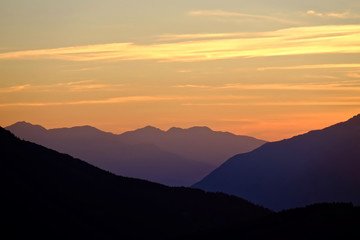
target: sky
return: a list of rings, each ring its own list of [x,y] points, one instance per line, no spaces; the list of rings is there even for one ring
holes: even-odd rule
[[[4,127],[19,121],[25,121],[51,128],[90,125],[105,131],[118,133],[151,125],[164,130],[174,126],[178,127],[207,126],[214,130],[252,136],[270,141],[279,140],[344,121],[360,112],[360,0],[305,0],[301,1],[287,0],[196,0],[125,0],[0,0],[0,126]]]

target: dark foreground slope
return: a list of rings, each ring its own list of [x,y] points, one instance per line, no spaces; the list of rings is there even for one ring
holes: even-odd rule
[[[299,207],[319,202],[352,202],[357,205],[360,203],[360,114],[349,120],[318,131],[314,131],[279,142],[267,143],[261,147],[251,152],[234,156],[193,187],[211,191],[220,191],[240,196],[250,201],[272,209],[277,210]]]
[[[1,195],[2,200],[1,211],[2,224],[0,233],[13,239],[130,239],[147,238],[166,239],[179,238],[198,232],[206,232],[212,229],[220,229],[233,225],[240,225],[247,221],[269,215],[269,211],[241,199],[223,194],[206,193],[200,190],[181,188],[171,188],[166,186],[145,181],[117,176],[94,167],[82,161],[35,144],[18,139],[8,131],[0,128],[0,144],[1,148],[0,173],[2,178]]]
[[[232,226],[224,230],[216,230],[205,233],[195,235],[193,239],[278,239],[291,240],[318,239],[360,239],[360,233],[359,229],[360,223],[360,207],[355,207],[349,203],[323,203],[306,206],[306,207],[293,209],[271,214],[264,218],[256,221],[250,222],[235,226]]]

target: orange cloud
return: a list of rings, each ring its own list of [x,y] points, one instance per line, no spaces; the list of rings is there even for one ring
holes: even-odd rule
[[[103,104],[129,103],[138,102],[149,102],[168,101],[172,101],[195,100],[236,100],[251,99],[258,98],[255,96],[128,96],[126,97],[120,97],[103,99],[91,100],[76,101],[60,102],[35,102],[31,103],[31,102],[27,103],[23,102],[13,103],[8,103],[0,104],[0,107],[8,107],[17,106],[26,107],[49,106],[75,105]]]
[[[259,37],[254,37],[215,39],[207,39],[195,41],[191,41],[142,45],[138,45],[133,43],[117,43],[93,45],[62,48],[24,51],[10,52],[0,54],[0,60],[17,59],[58,59],[72,61],[111,61],[144,60],[173,61],[184,62],[203,61],[223,59],[257,57],[317,54],[356,53],[360,53],[360,25],[340,25],[338,26],[325,26],[305,27],[289,28],[271,32],[259,33]]]
[[[10,93],[23,91],[32,92],[36,92],[43,91],[47,92],[56,91],[79,91],[102,90],[106,90],[108,91],[117,90],[120,88],[124,87],[124,84],[101,84],[97,83],[93,80],[84,80],[82,81],[70,82],[50,84],[40,85],[33,85],[29,84],[13,86],[4,88],[0,88],[0,92],[5,93]]]
[[[20,85],[3,88],[0,88],[0,93],[7,93],[18,92],[26,89],[30,87],[32,85],[28,84],[23,84],[25,85]]]
[[[322,64],[306,65],[290,66],[272,67],[268,67],[258,68],[256,69],[260,71],[273,70],[294,70],[313,69],[326,69],[345,68],[360,68],[360,64],[354,63],[356,64]]]
[[[314,91],[360,91],[360,85],[355,85],[351,83],[330,83],[326,84],[226,84],[221,86],[199,85],[194,85],[190,84],[184,85],[176,85],[173,87],[180,88],[188,88],[209,89],[217,90],[222,89],[228,89],[251,90],[284,90],[288,91],[291,90]]]
[[[293,101],[291,102],[262,102],[240,103],[218,103],[220,102],[214,103],[186,103],[181,105],[186,106],[360,106],[360,101]]]

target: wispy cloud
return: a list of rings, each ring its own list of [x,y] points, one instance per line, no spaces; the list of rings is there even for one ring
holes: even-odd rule
[[[31,92],[40,92],[63,91],[82,91],[101,90],[105,91],[106,90],[117,90],[125,86],[122,84],[101,84],[97,83],[93,80],[85,80],[81,81],[77,81],[51,84],[35,85],[28,84],[12,86],[10,87],[0,88],[0,93],[11,93],[24,91]]]
[[[346,75],[351,78],[355,78],[360,79],[360,71],[359,73],[355,72],[351,72]]]
[[[220,10],[199,10],[195,11],[192,11],[188,12],[188,15],[193,16],[206,16],[227,17],[231,17],[244,18],[254,20],[260,20],[278,22],[288,24],[296,25],[300,24],[299,22],[291,20],[264,15],[249,14],[243,13],[235,12]]]
[[[22,91],[30,87],[32,85],[28,84],[24,84],[24,85],[11,86],[11,87],[0,88],[0,93],[10,93]]]
[[[360,68],[360,64],[356,63],[352,64],[322,64],[306,65],[288,66],[270,67],[266,67],[258,68],[256,69],[260,71],[275,70],[294,70],[313,69],[324,69],[347,68]]]
[[[236,100],[253,99],[259,97],[253,96],[194,96],[167,96],[161,95],[159,96],[130,96],[111,98],[91,100],[74,101],[54,102],[24,102],[6,103],[0,104],[0,107],[11,107],[15,106],[26,107],[35,107],[52,106],[75,105],[80,105],[103,104],[114,104],[125,103],[144,102],[179,101],[190,100],[203,101],[226,100]]]
[[[183,73],[189,73],[193,72],[193,70],[187,69],[181,69],[183,70],[179,70],[176,72]]]
[[[332,18],[348,19],[351,18],[360,18],[360,16],[355,14],[353,14],[349,12],[344,12],[340,13],[334,12],[318,12],[314,10],[308,10],[306,13],[307,15],[319,17]]]
[[[254,33],[248,32],[250,33],[243,32],[245,33],[240,33],[234,32],[236,33],[209,33],[189,34],[165,34],[157,36],[156,40],[161,41],[187,41],[192,40],[213,39],[219,39],[238,38],[251,38],[266,37],[267,35],[263,33]]]
[[[295,101],[287,102],[281,101],[283,102],[255,102],[245,103],[241,102],[231,103],[225,102],[227,103],[218,103],[220,102],[214,103],[186,103],[181,105],[186,106],[280,106],[278,107],[285,106],[360,106],[360,101]]]
[[[101,104],[123,103],[136,102],[144,102],[163,101],[176,100],[189,99],[185,97],[171,96],[129,96],[127,97],[123,97],[111,98],[96,100],[71,101],[63,102],[36,102],[30,103],[32,102],[26,103],[8,103],[0,104],[0,107],[19,106],[26,107],[47,106],[51,106],[74,105],[78,105]]]
[[[288,90],[315,91],[360,91],[360,85],[355,85],[351,83],[330,83],[326,84],[227,84],[220,86],[198,85],[193,85],[189,84],[185,85],[176,85],[173,87],[180,88],[208,89],[213,90],[226,89],[249,90],[283,90],[290,91]]]
[[[325,26],[307,27],[289,28],[271,32],[259,33],[262,37],[214,39],[168,43],[141,45],[130,43],[117,43],[50,49],[22,51],[4,53],[0,54],[0,60],[13,59],[59,59],[71,61],[104,61],[147,60],[170,61],[187,62],[239,58],[313,54],[350,53],[360,53],[360,25],[338,25],[336,26]]]

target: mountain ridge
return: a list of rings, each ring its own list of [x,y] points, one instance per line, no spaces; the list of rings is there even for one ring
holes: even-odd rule
[[[68,128],[45,129],[39,125],[33,125],[24,121],[5,127],[19,137],[76,157],[83,159],[96,166],[120,175],[145,179],[173,186],[189,186],[203,178],[221,162],[225,157],[238,153],[239,147],[243,146],[243,151],[255,148],[264,142],[251,139],[249,143],[247,138],[213,132],[208,127],[198,135],[196,127],[189,130],[182,129],[175,134],[150,126],[120,134],[105,132],[90,126],[79,126]],[[207,160],[209,155],[211,161]]]
[[[360,114],[350,119],[319,130],[314,130],[285,140],[268,143],[250,152],[236,155],[225,162],[203,179],[192,186],[209,191],[219,191],[243,197],[251,201],[275,210],[285,209],[307,205],[316,202],[338,201],[343,202],[351,201],[360,205],[360,178],[358,174],[360,166]]]

